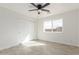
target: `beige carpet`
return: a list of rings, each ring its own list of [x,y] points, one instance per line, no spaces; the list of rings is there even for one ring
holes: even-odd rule
[[[16,46],[6,49],[5,49],[1,51],[0,50],[0,55],[78,55],[79,53],[79,47],[71,46],[66,45],[52,42],[41,41],[37,40],[39,41],[29,41],[29,42],[24,44],[20,44]]]

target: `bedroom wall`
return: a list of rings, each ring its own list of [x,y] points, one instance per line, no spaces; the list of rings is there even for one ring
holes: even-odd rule
[[[78,41],[79,39],[79,10],[78,13],[78,23],[77,21],[78,25]],[[78,42],[78,47],[79,45],[79,40]]]
[[[70,45],[79,46],[78,32],[79,31],[78,28],[79,27],[78,24],[79,26],[78,21],[79,19],[78,14],[79,10],[75,10],[67,12],[61,14],[55,15],[50,16],[50,17],[39,19],[38,24],[38,39],[43,40],[54,42],[56,42]],[[63,33],[47,33],[43,32],[43,22],[46,20],[50,20],[51,18],[52,20],[55,19],[63,19]]]
[[[35,35],[34,30],[35,32],[34,27],[35,21],[33,19],[18,13],[13,11],[6,8],[0,7],[0,49],[2,49],[10,47],[18,44],[22,42],[26,39],[26,41],[28,41],[27,38],[30,40],[35,38]]]

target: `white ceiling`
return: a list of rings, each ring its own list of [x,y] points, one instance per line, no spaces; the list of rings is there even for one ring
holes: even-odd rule
[[[28,3],[2,3],[1,2],[0,7],[4,7],[9,9],[20,13],[29,17],[36,18],[40,18],[47,17],[48,16],[57,14],[62,13],[76,9],[78,9],[79,8],[79,4],[77,3],[52,3],[48,6],[44,9],[46,9],[50,10],[50,13],[49,13],[42,11],[40,15],[38,15],[37,11],[29,11],[27,10],[35,9],[35,7]]]

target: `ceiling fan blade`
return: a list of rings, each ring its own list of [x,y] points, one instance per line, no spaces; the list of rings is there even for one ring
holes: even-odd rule
[[[49,12],[51,11],[44,9],[40,9],[43,11]]]
[[[37,7],[38,6],[33,3],[31,3],[31,4],[37,8]]]
[[[47,6],[51,4],[50,3],[46,3],[46,4],[41,7],[43,8]]]
[[[28,10],[31,11],[35,11],[39,9],[31,9],[33,10]]]

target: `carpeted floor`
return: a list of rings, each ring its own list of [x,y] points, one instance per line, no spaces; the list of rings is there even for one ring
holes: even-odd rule
[[[71,46],[57,43],[51,42],[42,41],[38,40],[39,41],[29,41],[28,43],[20,44],[16,46],[6,49],[0,51],[0,55],[78,55],[79,53],[79,47]]]

